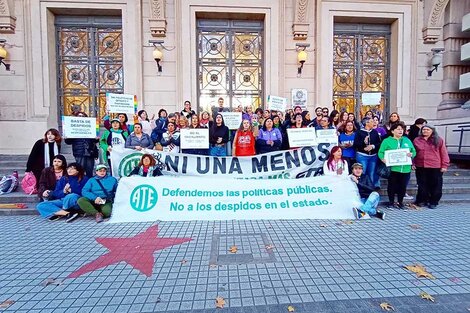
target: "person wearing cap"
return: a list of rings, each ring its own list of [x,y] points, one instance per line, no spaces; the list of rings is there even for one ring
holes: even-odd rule
[[[434,126],[427,124],[421,127],[420,135],[413,141],[416,151],[416,156],[413,161],[413,167],[416,171],[416,175],[418,187],[418,191],[416,197],[415,204],[421,206],[427,203],[430,209],[436,209],[442,195],[443,174],[447,171],[450,161],[444,140],[438,134]]]
[[[360,195],[361,201],[364,204],[358,208],[353,208],[354,216],[355,214],[356,219],[367,218],[369,216],[375,216],[381,219],[385,219],[385,213],[377,210],[378,205],[380,200],[380,195],[374,190],[374,186],[371,181],[368,175],[363,173],[363,167],[361,163],[354,163],[352,166],[352,173],[349,177],[357,186]]]
[[[98,164],[95,171],[96,175],[88,180],[82,190],[82,197],[77,200],[78,204],[81,210],[90,215],[94,215],[97,223],[103,222],[103,218],[109,217],[111,214],[114,198],[118,183],[116,178],[108,175],[107,171],[108,167],[104,164]]]
[[[100,139],[99,144],[100,148],[102,151],[103,160],[109,163],[109,156],[111,151],[113,147],[120,146],[124,148],[126,140],[128,136],[128,132],[121,129],[121,123],[119,119],[111,119],[111,130],[105,130],[103,134]]]

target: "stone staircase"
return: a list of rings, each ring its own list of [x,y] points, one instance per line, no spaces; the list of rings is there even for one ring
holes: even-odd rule
[[[441,203],[466,203],[470,202],[470,169],[465,169],[460,167],[453,163],[448,171],[444,175],[444,180],[443,195]],[[37,214],[35,207],[38,202],[37,195],[26,195],[19,186],[16,192],[4,195],[0,195],[0,204],[5,204],[24,203],[28,207],[24,209],[6,209],[0,208],[0,215],[12,215]],[[0,176],[12,174],[15,169],[19,172],[20,181],[24,176],[24,172],[26,167],[27,155],[0,155]],[[412,196],[416,195],[417,189],[415,176],[413,172],[409,183],[407,193]],[[381,185],[382,189],[380,191],[382,202],[388,201],[386,196],[387,180],[382,180]],[[65,156],[68,162],[73,162],[74,159],[69,150],[65,146]]]

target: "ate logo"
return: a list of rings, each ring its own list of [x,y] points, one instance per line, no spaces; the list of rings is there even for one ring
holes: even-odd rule
[[[133,190],[130,196],[130,204],[133,209],[139,212],[145,212],[150,210],[154,208],[158,201],[158,195],[156,190],[153,186],[149,185],[140,185]]]

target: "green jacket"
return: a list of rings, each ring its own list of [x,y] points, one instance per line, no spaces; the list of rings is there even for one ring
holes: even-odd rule
[[[108,154],[107,150],[109,146],[113,146],[112,145],[111,141],[112,137],[111,131],[112,132],[120,133],[123,138],[124,142],[125,142],[129,134],[127,131],[122,131],[124,130],[120,129],[117,131],[111,128],[110,130],[105,130],[103,134],[100,139],[99,144],[100,148],[102,151],[102,156],[105,163],[107,163],[108,159]]]
[[[392,137],[388,137],[382,141],[380,148],[378,152],[378,156],[381,160],[384,159],[384,155],[387,150],[403,149],[408,148],[412,154],[412,158],[416,157],[416,152],[415,148],[412,143],[407,137],[403,137],[398,140]],[[403,173],[411,173],[411,165],[402,165],[400,166],[391,166],[391,171]]]

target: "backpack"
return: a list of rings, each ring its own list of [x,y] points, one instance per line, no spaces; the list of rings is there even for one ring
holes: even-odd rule
[[[19,184],[18,179],[18,175],[19,174],[15,173],[14,174],[6,176],[2,176],[4,177],[0,180],[0,195],[3,194],[10,193],[16,190]]]
[[[26,172],[24,177],[21,182],[21,186],[24,192],[30,195],[39,193],[36,187],[37,182],[36,179],[36,178],[33,173],[34,172]]]

